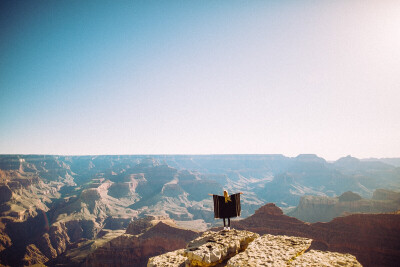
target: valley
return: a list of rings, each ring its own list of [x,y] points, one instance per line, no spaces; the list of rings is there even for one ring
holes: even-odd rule
[[[281,209],[291,216],[307,222],[336,222],[334,218],[354,214],[393,213],[400,209],[400,198],[397,192],[400,188],[400,168],[378,160],[361,160],[348,156],[333,162],[328,162],[318,156],[306,154],[291,158],[280,155],[150,155],[77,156],[31,155],[0,155],[0,263],[7,265],[18,266],[42,263],[52,266],[65,262],[73,264],[91,264],[90,255],[94,253],[109,253],[98,249],[111,242],[126,238],[125,229],[136,228],[126,242],[136,244],[136,252],[154,241],[146,241],[144,232],[150,231],[149,237],[160,235],[159,245],[172,237],[162,237],[164,232],[173,231],[169,227],[192,233],[184,240],[177,242],[177,250],[200,232],[221,225],[221,221],[214,219],[212,199],[207,194],[222,194],[223,189],[227,189],[230,193],[243,192],[241,220],[233,222],[238,226],[248,230],[251,226],[242,226],[251,216],[255,216],[266,203],[274,203]],[[137,255],[137,264],[144,264],[147,258],[167,251],[167,246]],[[305,235],[301,231],[293,230],[293,234]],[[310,233],[307,229],[308,237],[314,237]],[[319,244],[326,244],[326,239]],[[157,226],[161,220],[163,225]]]

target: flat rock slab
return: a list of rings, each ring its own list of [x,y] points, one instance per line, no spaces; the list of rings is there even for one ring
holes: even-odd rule
[[[254,240],[245,251],[238,254],[227,261],[227,267],[261,266],[287,266],[291,260],[292,260],[309,248],[311,244],[312,240],[307,238],[286,236],[278,236],[266,234]]]
[[[305,252],[310,246],[312,240],[306,238],[285,236],[264,235],[261,237],[253,232],[232,230],[233,231],[206,232],[200,237],[190,242],[186,249],[182,249],[171,252],[150,258],[147,267],[154,267],[158,266],[169,267],[215,266],[242,267],[249,266],[253,267],[264,266],[289,266],[304,267],[313,266],[317,267],[349,266],[358,267],[362,266],[353,255],[333,252],[312,250]]]
[[[344,266],[351,266],[358,267],[362,266],[353,255],[349,254],[344,254],[333,252],[321,251],[315,250],[311,250],[306,253],[297,257],[292,261],[290,262],[290,266],[303,267],[313,266],[323,267]]]
[[[248,231],[231,230],[229,231],[221,231],[217,232],[207,231],[200,237],[190,242],[187,246],[185,253],[188,259],[186,266],[202,266],[206,267],[210,266],[214,266],[242,251],[254,240],[259,237],[259,235]]]
[[[185,262],[187,258],[184,254],[184,249],[174,251],[170,252],[157,256],[153,257],[150,258],[148,262],[147,267],[183,267],[185,266]]]

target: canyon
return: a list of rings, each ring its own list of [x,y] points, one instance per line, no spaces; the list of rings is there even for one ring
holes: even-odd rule
[[[319,250],[328,249],[341,252],[346,241],[332,242],[329,228],[322,224],[308,224],[283,214],[282,210],[293,216],[310,222],[325,221],[339,232],[346,229],[347,223],[357,225],[359,220],[371,221],[368,231],[375,227],[384,229],[380,218],[385,218],[390,225],[397,222],[393,214],[363,214],[368,213],[389,213],[398,210],[398,195],[395,191],[400,189],[400,168],[377,160],[362,161],[348,156],[335,162],[328,162],[314,155],[301,155],[291,158],[280,155],[182,155],[64,156],[42,155],[0,155],[0,264],[18,266],[37,264],[53,266],[61,264],[90,265],[98,258],[113,260],[113,264],[123,266],[123,262],[112,259],[109,249],[128,245],[141,253],[135,255],[125,250],[123,255],[132,255],[131,261],[143,266],[149,257],[175,249],[183,248],[187,242],[208,229],[219,226],[221,222],[213,218],[212,200],[207,193],[220,194],[224,188],[232,193],[242,191],[242,220],[231,223],[238,229],[245,229],[261,234],[283,234],[311,238]],[[359,247],[349,241],[354,255],[364,264],[375,261],[361,254]],[[367,250],[377,242],[384,242],[394,226],[382,233],[382,239],[377,236],[365,245]],[[392,248],[384,247],[385,253],[377,262],[390,266]],[[267,213],[277,213],[265,221],[253,218],[260,215]],[[285,233],[273,226],[274,224],[288,225]],[[280,207],[275,210],[263,204],[273,202]],[[326,214],[321,215],[320,210],[327,210]],[[181,239],[173,239],[175,235],[181,236]],[[258,225],[250,223],[254,219]],[[347,216],[352,213],[364,213]]]

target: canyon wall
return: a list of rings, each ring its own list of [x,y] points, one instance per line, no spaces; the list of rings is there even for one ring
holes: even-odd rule
[[[327,222],[337,217],[354,213],[383,213],[394,212],[400,209],[400,193],[382,189],[378,189],[374,191],[372,199],[365,199],[355,193],[349,191],[344,193],[338,197],[314,196],[303,196],[300,200],[299,205],[292,211],[286,214],[306,222]]]
[[[395,213],[391,214],[353,214],[348,216],[340,217],[326,223],[305,223],[295,218],[284,215],[280,209],[271,203],[262,207],[253,215],[245,219],[232,222],[233,228],[247,230],[261,234],[288,235],[309,238],[313,240],[311,248],[326,251],[345,253],[349,253],[357,257],[358,261],[364,266],[397,266],[397,258],[400,253],[400,215]]]

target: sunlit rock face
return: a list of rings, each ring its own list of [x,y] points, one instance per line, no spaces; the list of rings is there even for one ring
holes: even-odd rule
[[[64,223],[57,223],[52,225],[47,233],[44,233],[36,242],[36,246],[45,254],[47,258],[52,259],[56,258],[59,255],[66,251],[67,247],[71,242],[70,238],[68,235],[68,230]]]
[[[274,266],[324,266],[328,267],[339,266],[361,266],[354,256],[347,254],[317,251],[313,250],[307,251],[311,244],[312,240],[307,238],[289,236],[271,235],[264,235],[260,237],[259,235],[248,231],[242,231],[232,230],[230,231],[206,232],[200,237],[188,243],[186,249],[182,249],[171,252],[150,258],[146,267],[168,266],[181,267],[199,267],[222,266],[235,267]]]
[[[23,266],[31,266],[36,264],[40,264],[49,260],[34,244],[30,244],[30,245],[26,247],[25,252],[21,261]]]

